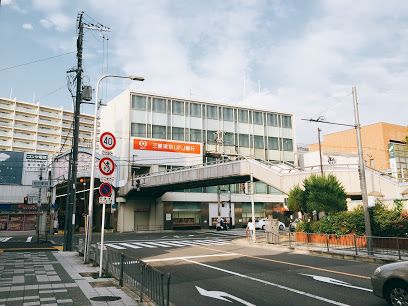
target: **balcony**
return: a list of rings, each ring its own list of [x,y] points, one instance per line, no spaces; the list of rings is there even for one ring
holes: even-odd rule
[[[12,123],[11,121],[9,122],[2,120],[0,122],[0,127],[12,127]]]
[[[89,118],[80,118],[80,124],[84,124],[91,125],[93,126],[94,124],[94,120]]]
[[[40,117],[39,122],[39,124],[42,125],[52,126],[54,127],[59,126],[57,127],[61,126],[61,122],[58,120],[59,121],[49,120],[41,119]]]
[[[26,124],[22,124],[16,123],[14,124],[14,128],[15,130],[30,131],[34,131],[36,128],[36,124],[32,123],[32,125]]]
[[[0,136],[3,137],[11,137],[12,133],[9,131],[0,130]]]
[[[5,102],[0,102],[0,109],[4,110],[13,111],[13,104],[3,103]]]
[[[15,118],[15,120],[26,122],[32,123],[36,123],[37,119],[37,117],[35,116],[27,116],[16,113]]]
[[[59,112],[43,111],[45,110],[40,109],[39,115],[42,116],[44,116],[48,118],[53,118],[53,119],[57,118],[61,118],[61,113]]]
[[[59,144],[60,143],[60,139],[55,137],[48,137],[46,136],[38,135],[37,140],[39,142],[54,143],[54,144],[57,143]]]
[[[38,133],[40,133],[52,135],[60,135],[60,130],[48,128],[40,127],[38,129]]]
[[[25,139],[34,140],[35,140],[35,134],[30,134],[15,132],[13,136],[13,138]]]
[[[33,114],[37,115],[38,113],[38,109],[37,107],[33,107],[23,106],[17,104],[16,107],[15,111],[17,112]]]
[[[28,143],[24,142],[14,141],[12,145],[13,149],[14,148],[31,149],[34,150],[35,148],[34,143]]]
[[[80,132],[81,130],[84,131],[93,132],[93,126],[84,126],[80,125],[79,128]]]
[[[8,140],[0,139],[0,146],[10,146],[11,142],[12,141]]]
[[[0,118],[9,119],[13,118],[13,117],[12,113],[2,112],[0,112]]]

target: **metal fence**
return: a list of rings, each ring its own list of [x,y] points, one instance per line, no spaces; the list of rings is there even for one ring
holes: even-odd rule
[[[109,247],[107,247],[103,254],[103,270],[106,275],[110,275],[118,280],[120,286],[127,285],[136,291],[140,294],[140,303],[146,297],[159,306],[168,306],[170,303],[170,275],[161,272],[139,259],[122,253]],[[89,257],[93,265],[98,265],[100,261],[100,247],[97,245],[91,245]],[[82,239],[76,241],[76,247],[79,254],[83,254],[84,248],[84,243]]]
[[[385,237],[371,236],[371,237],[355,235],[315,234],[317,233],[291,232],[280,236],[279,244],[287,244],[292,247],[301,247],[314,248],[334,253],[340,251],[346,254],[360,255],[368,254],[367,241],[371,238],[372,251],[372,255],[384,255],[400,259],[408,259],[408,238],[392,237]]]
[[[137,232],[142,231],[162,231],[164,230],[164,226],[162,225],[136,225],[135,231]]]

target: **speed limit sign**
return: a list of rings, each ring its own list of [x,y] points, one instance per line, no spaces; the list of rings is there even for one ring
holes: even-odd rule
[[[103,148],[108,151],[114,149],[114,148],[116,145],[116,139],[114,135],[112,133],[108,132],[105,132],[101,134],[100,139],[100,143]]]

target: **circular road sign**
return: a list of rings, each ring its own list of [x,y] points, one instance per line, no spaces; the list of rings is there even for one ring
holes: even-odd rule
[[[107,176],[112,174],[113,173],[115,169],[115,165],[112,159],[108,157],[103,157],[99,162],[99,169],[102,174]]]
[[[105,182],[100,185],[99,190],[100,195],[104,197],[110,197],[112,193],[112,188],[111,184]]]
[[[114,149],[114,148],[116,145],[116,139],[115,137],[112,133],[108,132],[104,132],[100,137],[100,143],[103,148],[108,151]]]

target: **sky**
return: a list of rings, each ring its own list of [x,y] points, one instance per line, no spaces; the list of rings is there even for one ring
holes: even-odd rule
[[[76,66],[77,14],[84,10],[84,21],[89,24],[101,24],[110,28],[110,32],[100,32],[86,29],[84,36],[84,83],[95,87],[97,80],[105,73],[144,76],[145,82],[132,82],[127,80],[111,79],[101,87],[101,96],[105,102],[128,88],[139,91],[267,109],[272,111],[293,113],[295,117],[296,141],[304,144],[317,143],[317,126],[325,134],[345,128],[301,120],[321,117],[328,121],[354,124],[353,104],[351,88],[356,85],[360,111],[360,121],[364,125],[381,121],[408,126],[408,1],[378,0],[329,0],[325,1],[281,0],[210,0],[206,1],[192,0],[143,0],[0,0],[0,96],[50,106],[72,109],[72,99],[67,87],[67,71]],[[93,113],[91,105],[81,107],[84,113]]]

